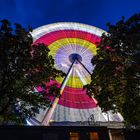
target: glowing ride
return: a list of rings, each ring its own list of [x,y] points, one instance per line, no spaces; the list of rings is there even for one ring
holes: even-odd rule
[[[100,41],[100,37],[104,31],[98,28],[84,24],[68,22],[64,23],[57,23],[44,26],[38,28],[34,30],[32,34],[34,39],[34,44],[39,43],[44,43],[49,47],[50,51],[50,55],[52,55],[55,61],[55,67],[58,69],[63,71],[67,75],[64,79],[60,77],[56,79],[57,83],[60,84],[61,92],[60,91],[61,97],[60,99],[56,97],[53,101],[52,107],[44,111],[40,111],[40,113],[36,119],[43,125],[48,125],[50,120],[53,120],[57,122],[63,122],[68,121],[72,122],[81,121],[87,121],[91,114],[95,114],[95,121],[107,121],[105,114],[101,112],[101,109],[96,105],[97,101],[93,98],[88,97],[85,90],[83,90],[83,85],[90,83],[90,73],[94,70],[94,66],[91,64],[91,60],[96,54],[97,49],[95,44]],[[114,118],[110,111],[110,120],[115,120],[115,116]],[[121,115],[120,117],[118,113],[117,116],[122,121]]]

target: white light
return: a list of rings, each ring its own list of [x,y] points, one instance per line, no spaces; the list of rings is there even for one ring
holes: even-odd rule
[[[34,124],[30,123],[27,119],[26,121],[29,126],[32,126]]]
[[[83,84],[83,85],[87,85],[87,83],[83,77],[77,69],[76,72],[78,75]]]
[[[97,35],[97,36],[101,36],[104,32],[106,34],[108,33],[103,30],[96,27],[84,24],[71,22],[58,22],[60,23],[56,23],[42,26],[38,28],[33,30],[33,32],[31,32],[32,35],[34,39],[35,40],[46,34],[54,31],[63,30],[68,30],[66,29],[70,30],[70,29],[74,30],[78,30],[86,32]]]
[[[62,63],[61,65],[64,67],[65,67],[69,68],[67,64]]]

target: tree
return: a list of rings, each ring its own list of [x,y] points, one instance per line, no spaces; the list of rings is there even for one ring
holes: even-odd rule
[[[17,24],[12,28],[10,22],[6,20],[2,20],[0,25],[0,124],[8,124],[12,122],[14,124],[23,124],[26,118],[29,118],[33,116],[38,112],[39,108],[43,107],[44,108],[50,104],[49,96],[53,96],[55,93],[59,93],[59,89],[55,83],[52,85],[46,86],[46,82],[53,80],[58,76],[63,76],[63,73],[60,71],[55,69],[54,64],[54,59],[49,55],[49,51],[48,47],[44,44],[39,44],[33,45],[33,39],[30,33],[31,29],[24,29],[21,25]],[[42,91],[38,92],[34,89],[39,86],[42,88]]]
[[[112,25],[109,23],[107,24],[108,28],[108,33],[104,33],[101,38],[101,41],[97,44],[98,49],[97,54],[92,60],[92,64],[96,66],[91,76],[91,83],[85,86],[88,95],[91,96],[93,95],[98,101],[99,106],[105,111],[112,110],[116,112],[120,112],[124,118],[126,125],[132,125],[130,126],[140,127],[140,14],[136,14],[127,20],[124,19],[124,17],[114,25]]]

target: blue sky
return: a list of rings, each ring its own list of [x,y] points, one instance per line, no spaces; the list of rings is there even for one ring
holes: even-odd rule
[[[0,19],[9,19],[12,23],[16,22],[21,24],[26,27],[30,25],[34,28],[51,23],[60,22],[64,21],[65,22],[77,22],[89,24],[103,29],[107,31],[106,23],[108,22],[115,23],[123,16],[125,16],[126,20],[128,18],[132,15],[140,12],[140,0],[0,0]]]

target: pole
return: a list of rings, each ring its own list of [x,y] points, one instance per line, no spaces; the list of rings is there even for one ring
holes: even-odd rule
[[[90,71],[86,68],[82,62],[77,59],[77,60],[84,68],[87,72],[91,75]]]
[[[82,62],[77,59],[77,60],[84,68],[87,72],[91,75],[90,71],[86,68]],[[95,99],[93,95],[92,99],[94,100],[95,104],[97,104],[98,103],[96,99]]]
[[[59,100],[59,97],[56,96],[52,102],[52,104],[47,111],[45,115],[44,119],[43,119],[41,124],[44,125],[49,125],[49,122],[55,109],[57,104]],[[62,83],[60,87],[60,94],[61,96],[63,92],[66,84],[70,76],[72,71],[72,67],[76,60],[74,60],[71,65]]]

